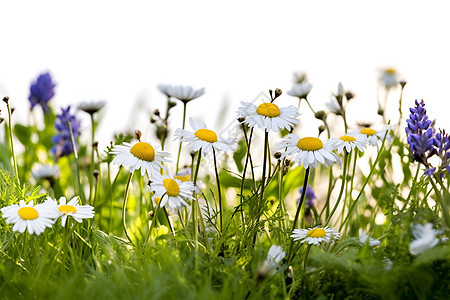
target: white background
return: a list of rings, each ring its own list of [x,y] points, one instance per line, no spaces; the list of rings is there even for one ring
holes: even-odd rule
[[[425,99],[430,117],[439,118],[437,124],[450,130],[450,123],[446,113],[450,107],[449,85],[450,55],[449,32],[450,27],[449,8],[444,1],[236,1],[92,1],[0,1],[0,96],[8,95],[17,110],[16,121],[27,122],[29,84],[42,72],[49,71],[57,84],[55,98],[50,101],[58,113],[60,106],[93,100],[106,100],[108,104],[103,113],[98,138],[103,146],[111,140],[113,132],[140,129],[150,137],[148,120],[153,109],[158,108],[164,111],[166,98],[155,88],[158,83],[191,85],[206,88],[206,94],[188,105],[188,114],[206,121],[210,127],[219,131],[228,123],[235,119],[235,113],[240,101],[253,101],[258,94],[269,89],[281,88],[285,92],[292,86],[294,71],[305,71],[313,88],[309,98],[316,109],[323,109],[331,92],[335,92],[339,81],[357,95],[349,108],[350,127],[355,127],[355,121],[381,122],[376,113],[377,83],[380,69],[394,67],[407,82],[404,97],[404,114],[415,99]],[[171,121],[173,128],[181,126],[182,105],[176,105]],[[395,116],[399,92],[399,88],[392,92],[389,102]],[[83,120],[86,141],[90,139],[89,121],[86,115],[78,111]],[[280,105],[297,104],[295,99],[285,94],[279,101]],[[315,135],[315,130],[304,126],[304,132],[310,130]],[[6,116],[2,102],[2,117]],[[304,116],[309,113],[303,106]],[[222,123],[216,121],[222,116]]]

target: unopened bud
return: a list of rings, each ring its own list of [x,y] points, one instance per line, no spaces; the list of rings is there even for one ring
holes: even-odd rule
[[[159,109],[157,109],[154,111],[154,115],[156,116],[160,116],[160,112]]]
[[[152,124],[156,122],[156,121],[152,116],[150,119],[150,123],[152,123]]]
[[[398,82],[400,83],[398,84],[400,84],[402,89],[404,88],[407,82],[403,80]]]
[[[283,169],[283,174],[282,172],[283,176],[287,174],[289,169],[289,166],[284,166]]]
[[[3,100],[7,105],[9,101],[9,97],[7,96],[6,95],[3,99]]]
[[[272,100],[274,99],[273,96],[273,91],[269,89],[269,94]]]
[[[349,91],[345,93],[346,99],[348,100],[352,100],[350,99],[354,98],[354,94],[351,92]]]
[[[279,98],[277,97],[281,96],[282,92],[282,90],[278,88],[275,90],[275,98]]]
[[[326,115],[325,111],[321,110],[319,112],[318,110],[315,114],[315,118],[319,119],[320,120],[325,121],[327,119],[327,115]]]
[[[280,152],[276,152],[275,154],[274,152],[274,156],[276,159],[280,159],[282,155]]]
[[[151,211],[148,213],[149,217],[153,217],[154,213],[155,212]]]
[[[135,130],[135,131],[134,135],[135,133],[135,138],[140,142],[141,140],[142,132],[139,130]]]
[[[286,166],[289,166],[291,161],[288,159],[287,158],[284,162]]]
[[[318,128],[319,132],[319,136],[325,129],[325,126],[324,125],[320,125]]]
[[[242,117],[237,119],[239,123],[242,123],[246,120],[244,119],[246,118]]]
[[[384,110],[380,107],[379,106],[377,113],[379,114],[377,115],[383,116],[384,114]]]
[[[96,180],[98,180],[99,173],[100,173],[98,169],[94,169],[93,171],[93,175]]]
[[[171,108],[175,106],[176,106],[177,103],[171,100],[168,102],[169,109],[170,108]]]
[[[96,150],[98,149],[98,141],[94,141],[92,145],[93,149]]]
[[[4,120],[4,118],[0,117],[0,125]]]
[[[195,153],[196,152],[192,151],[190,153],[191,158],[194,158],[195,157]]]

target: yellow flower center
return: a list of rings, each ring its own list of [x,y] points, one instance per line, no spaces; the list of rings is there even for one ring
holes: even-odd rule
[[[305,151],[314,151],[319,150],[323,148],[323,144],[321,140],[317,138],[313,137],[304,137],[306,138],[301,138],[297,143],[297,147],[302,150]]]
[[[200,129],[195,132],[195,136],[199,138],[200,140],[205,141],[211,143],[217,142],[217,135],[214,131],[206,129]]]
[[[161,197],[155,197],[155,199],[154,199],[156,204],[157,204],[158,206],[161,201]]]
[[[365,129],[361,129],[360,132],[360,133],[368,135],[372,135],[376,134],[376,131],[372,129],[368,128],[363,128]]]
[[[280,110],[277,105],[276,105],[272,103],[263,103],[258,106],[257,111],[256,109],[257,114],[270,118],[272,118],[276,117],[280,115]]]
[[[172,179],[168,178],[167,178],[163,180],[163,186],[164,186],[166,190],[166,194],[169,196],[174,197],[178,196],[180,192],[180,188],[176,181]]]
[[[396,73],[395,69],[389,68],[391,69],[386,69],[385,72],[389,74],[393,74]]]
[[[31,207],[23,207],[18,210],[18,212],[19,216],[24,220],[33,220],[37,218],[38,218],[39,214],[35,208]]]
[[[174,176],[174,178],[180,180],[182,182],[186,182],[190,180],[190,176],[188,173],[187,175],[181,176],[180,175]]]
[[[69,212],[76,213],[77,209],[73,206],[69,205],[63,205],[58,208],[58,209],[61,213],[66,214],[71,213]]]
[[[321,228],[317,228],[310,230],[307,232],[307,236],[310,237],[316,238],[320,237],[324,237],[326,234],[325,230],[324,230]]]
[[[356,141],[356,138],[355,138],[351,136],[343,136],[339,138],[342,139],[340,140],[347,142],[352,142]]]
[[[136,157],[142,160],[150,162],[154,160],[155,156],[155,151],[153,147],[149,144],[144,142],[137,142],[130,150],[131,154],[132,154]]]

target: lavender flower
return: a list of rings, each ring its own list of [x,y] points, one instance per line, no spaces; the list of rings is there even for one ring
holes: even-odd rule
[[[433,155],[432,147],[434,144],[433,133],[435,132],[431,126],[431,122],[426,114],[425,104],[423,100],[419,103],[416,99],[414,108],[410,108],[410,118],[406,120],[407,122],[407,126],[405,129],[407,136],[407,141],[413,154],[413,158],[417,161],[426,165],[427,165],[427,159]]]
[[[53,82],[49,72],[39,75],[35,82],[32,83],[30,87],[30,92],[29,99],[31,106],[31,111],[36,104],[40,104],[45,114],[49,111],[48,102],[55,94],[54,87],[57,85]]]
[[[313,189],[309,186],[307,186],[305,198],[305,208],[308,209],[314,206],[315,204],[315,200],[317,197]],[[302,186],[299,190],[299,194],[301,195],[303,190],[303,188]],[[298,198],[297,201],[297,207],[299,204],[300,198]]]
[[[433,155],[435,155],[439,157],[441,161],[441,164],[438,169],[438,172],[445,170],[450,173],[450,165],[449,167],[450,159],[450,139],[449,135],[444,131],[446,130],[442,130],[434,136],[433,141],[433,146],[430,152]]]
[[[52,137],[52,141],[55,145],[51,148],[51,152],[55,155],[56,159],[57,159],[63,156],[67,156],[74,152],[74,151],[71,139],[70,130],[68,123],[70,121],[75,141],[80,134],[80,122],[75,115],[70,114],[70,105],[66,109],[62,108],[62,113],[58,115],[54,125],[59,133]]]

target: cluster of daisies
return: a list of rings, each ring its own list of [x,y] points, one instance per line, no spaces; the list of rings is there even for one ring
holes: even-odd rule
[[[56,221],[61,217],[61,224],[64,228],[67,222],[67,219],[70,217],[77,222],[80,223],[85,219],[94,218],[94,207],[87,205],[80,205],[78,197],[77,195],[68,202],[65,197],[60,197],[59,202],[49,197],[42,203],[38,204],[34,204],[32,200],[26,204],[24,200],[20,200],[18,204],[13,204],[0,209],[3,217],[8,224],[14,224],[12,230],[23,233],[27,230],[29,234],[34,234],[39,235],[44,232],[47,227],[51,228]]]

